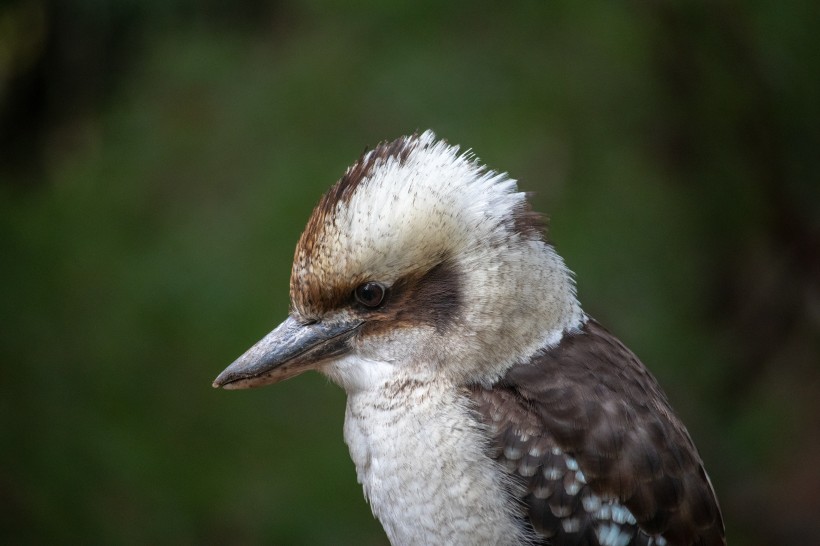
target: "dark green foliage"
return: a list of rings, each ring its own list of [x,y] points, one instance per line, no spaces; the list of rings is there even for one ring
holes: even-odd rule
[[[285,317],[292,250],[314,203],[366,146],[426,127],[475,150],[490,167],[509,172],[551,218],[550,237],[576,273],[585,309],[623,339],[656,374],[699,445],[722,503],[731,544],[808,544],[820,541],[816,512],[820,488],[820,220],[818,7],[812,2],[530,2],[480,5],[475,2],[299,2],[65,2],[21,0],[0,5],[0,321],[0,543],[179,544],[384,544],[383,533],[365,505],[342,439],[343,393],[314,374],[257,392],[212,391],[210,381],[235,357]]]

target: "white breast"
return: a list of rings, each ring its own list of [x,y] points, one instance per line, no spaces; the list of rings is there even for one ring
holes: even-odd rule
[[[392,544],[399,545],[521,544],[528,542],[521,526],[515,519],[515,504],[510,502],[511,484],[497,464],[485,455],[486,436],[467,408],[465,399],[459,395],[456,387],[439,382],[424,384],[406,381],[392,383],[381,388],[350,393],[348,397],[345,426],[345,437],[361,483],[374,514],[381,522]]]

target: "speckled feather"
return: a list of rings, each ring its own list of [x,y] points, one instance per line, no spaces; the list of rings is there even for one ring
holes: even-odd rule
[[[473,387],[470,392],[482,421],[490,428],[493,440],[491,455],[527,485],[524,500],[531,525],[552,544],[605,544],[609,546],[644,545],[724,545],[722,515],[698,454],[684,426],[674,414],[657,382],[631,351],[595,321],[589,320],[580,330],[568,334],[558,346],[538,353],[530,363],[515,365],[494,388]]]

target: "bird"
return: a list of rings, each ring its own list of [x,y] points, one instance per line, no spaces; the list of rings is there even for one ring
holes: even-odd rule
[[[216,377],[214,388],[246,389],[280,382],[312,369],[321,373],[346,391],[344,437],[367,501],[392,545],[524,544],[626,546],[725,545],[724,524],[716,495],[694,443],[654,376],[622,342],[581,309],[573,275],[549,240],[544,218],[509,174],[486,167],[472,151],[451,144],[429,130],[382,143],[365,152],[318,201],[297,244],[290,278],[290,310],[287,318]]]

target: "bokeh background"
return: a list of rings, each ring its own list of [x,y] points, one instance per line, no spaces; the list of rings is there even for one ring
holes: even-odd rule
[[[314,373],[258,391],[220,392],[209,387],[215,374],[286,316],[292,250],[314,203],[365,147],[426,127],[476,152],[490,167],[510,172],[551,217],[551,237],[577,276],[584,307],[626,341],[656,373],[698,444],[720,497],[733,545],[818,544],[820,540],[820,67],[820,4],[812,1],[478,2],[279,1],[241,0],[7,0],[0,5],[0,538],[3,544],[386,544],[363,498],[342,438],[344,393]]]

